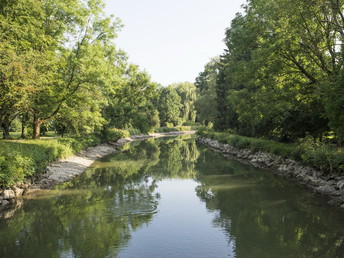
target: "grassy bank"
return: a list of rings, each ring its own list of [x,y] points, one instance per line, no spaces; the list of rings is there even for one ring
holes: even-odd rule
[[[80,137],[70,137],[66,138],[54,137],[45,137],[45,139],[37,140],[0,140],[0,188],[4,188],[11,187],[17,184],[23,183],[28,178],[40,175],[49,164],[60,159],[65,158],[78,152],[86,148],[106,142],[116,141],[121,138],[125,138],[133,135],[142,134],[139,130],[135,129],[121,130],[114,128],[104,130],[101,134],[95,135],[91,135]],[[186,131],[198,129],[197,127],[189,126],[178,127],[170,128],[166,127],[157,129],[156,132]],[[19,135],[12,134],[14,137]]]
[[[54,161],[67,157],[88,147],[97,145],[104,142],[116,141],[120,138],[131,136],[128,131],[115,129],[109,129],[98,135],[90,135],[81,137],[65,138],[50,138],[39,140],[4,140],[0,141],[0,187],[9,187],[24,182],[27,178],[41,174],[46,166]]]
[[[240,149],[245,148],[249,149],[255,152],[262,151],[281,156],[285,158],[290,158],[300,162],[303,164],[316,168],[328,174],[333,173],[340,174],[344,174],[344,153],[343,149],[328,143],[316,141],[312,138],[308,137],[301,139],[296,143],[285,143],[269,140],[246,137],[232,134],[212,131],[210,130],[202,129],[197,132],[200,136],[213,139]]]
[[[162,127],[155,129],[155,131],[153,132],[158,133],[170,132],[177,131],[186,131],[197,130],[201,128],[201,126],[178,126],[174,127]]]

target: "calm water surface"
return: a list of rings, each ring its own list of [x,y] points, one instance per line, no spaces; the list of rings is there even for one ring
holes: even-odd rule
[[[71,182],[62,185],[53,191],[38,193],[27,198],[23,206],[11,218],[0,220],[0,257],[256,257],[344,257],[344,217],[342,211],[326,206],[326,201],[303,188],[269,173],[227,158],[196,143],[194,139],[177,139],[151,140],[134,143],[124,147],[123,152],[108,156],[96,162],[82,176]]]

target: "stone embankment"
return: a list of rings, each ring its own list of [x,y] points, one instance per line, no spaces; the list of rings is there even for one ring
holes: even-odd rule
[[[148,135],[135,135],[128,138],[122,138],[115,142],[111,143],[102,144],[94,147],[90,147],[77,154],[50,164],[39,178],[32,178],[30,182],[18,185],[9,189],[0,190],[0,211],[10,206],[16,206],[21,205],[22,201],[18,201],[24,193],[25,194],[42,189],[49,189],[58,184],[68,181],[84,172],[94,161],[102,157],[117,151],[119,147],[129,142],[153,138],[176,136],[186,134],[195,134],[195,131],[186,131],[182,132],[153,133]]]
[[[329,196],[330,198],[329,204],[335,206],[339,206],[344,209],[344,176],[326,175],[322,172],[313,168],[301,164],[291,159],[287,159],[271,154],[263,152],[255,152],[248,149],[238,149],[226,144],[221,143],[215,140],[199,137],[198,141],[212,148],[213,149],[222,153],[226,156],[231,156],[241,161],[247,162],[256,167],[263,168],[289,179],[293,179],[309,187],[318,193]]]

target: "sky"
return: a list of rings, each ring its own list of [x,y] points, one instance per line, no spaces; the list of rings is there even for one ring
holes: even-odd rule
[[[221,55],[225,46],[223,42],[225,29],[229,27],[231,21],[237,12],[242,12],[241,5],[245,4],[247,0],[105,0],[107,14],[112,14],[121,19],[124,26],[118,34],[116,41],[117,46],[124,50],[129,55],[129,62],[139,65],[142,70],[146,70],[151,76],[153,81],[161,84],[167,86],[173,83],[183,82],[187,81],[194,82],[199,73],[203,71],[205,65],[211,58]]]

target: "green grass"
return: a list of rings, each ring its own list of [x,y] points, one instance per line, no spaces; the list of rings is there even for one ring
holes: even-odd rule
[[[41,140],[20,139],[20,133],[18,132],[11,133],[12,140],[0,140],[0,188],[6,187],[10,187],[23,182],[30,177],[40,175],[49,164],[59,159],[67,157],[88,147],[91,146],[97,145],[103,142],[107,142],[116,141],[121,138],[125,138],[131,135],[140,134],[139,130],[133,128],[126,130],[122,130],[114,128],[107,128],[98,135],[92,135],[80,137],[74,137],[62,138],[53,132],[48,132],[43,136]],[[192,127],[182,127],[173,130],[188,130]],[[172,131],[169,127],[167,131]]]
[[[89,135],[81,137],[61,138],[48,137],[40,140],[0,140],[0,188],[6,187],[10,187],[23,182],[28,178],[33,176],[40,175],[47,166],[54,161],[67,157],[88,147],[97,145],[103,142],[117,141],[120,138],[124,138],[130,135],[128,131],[111,128],[103,131],[102,134],[96,135]]]
[[[308,137],[301,139],[296,143],[285,143],[269,140],[241,136],[227,133],[217,132],[203,128],[197,132],[200,136],[213,139],[240,149],[246,148],[256,152],[261,151],[296,160],[302,163],[302,164],[310,166],[320,170],[327,174],[335,173],[340,174],[344,174],[344,150],[333,145],[327,143],[316,141],[312,138]]]
[[[162,127],[155,129],[155,131],[153,132],[160,133],[167,132],[171,132],[184,131],[197,130],[202,127],[200,126],[177,126],[175,127]]]
[[[59,159],[67,157],[87,147],[99,144],[101,142],[100,138],[93,136],[85,136],[87,137],[64,138],[37,140],[4,140],[0,141],[0,187],[10,187],[16,184],[21,183],[27,178],[31,176],[38,175],[43,172],[44,168],[50,163]]]
[[[41,137],[46,138],[56,138],[61,136],[57,134],[53,131],[49,131],[47,132]],[[21,136],[21,132],[10,132],[10,135],[11,139],[17,140],[15,139],[22,139],[20,138]],[[28,140],[30,138],[32,137],[29,135],[27,135]],[[2,134],[2,132],[0,132],[1,136]]]
[[[246,137],[232,134],[216,132],[211,132],[213,133],[209,133],[202,135],[204,136],[218,141],[222,143],[228,144],[236,148],[242,149],[245,148],[249,149],[255,152],[261,151],[270,153],[284,157],[292,157],[298,159],[298,146],[295,144],[276,142],[276,141],[254,138]]]

